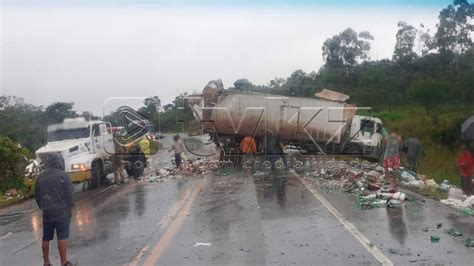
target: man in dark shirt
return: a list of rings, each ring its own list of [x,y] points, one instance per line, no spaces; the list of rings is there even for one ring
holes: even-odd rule
[[[43,212],[43,229],[42,248],[44,260],[44,265],[51,265],[49,258],[49,243],[54,237],[54,233],[55,229],[58,240],[58,247],[61,261],[61,265],[73,265],[67,259],[67,240],[69,236],[69,227],[71,216],[71,211],[74,204],[73,192],[73,186],[68,176],[64,170],[64,161],[61,155],[56,153],[52,153],[47,156],[45,164],[45,170],[37,177],[35,185],[35,199],[39,207]]]
[[[420,141],[416,138],[409,138],[409,139],[405,141],[403,145],[402,150],[405,155],[407,168],[412,171],[417,172],[418,164],[418,160],[421,154],[422,156],[423,154],[423,147]]]

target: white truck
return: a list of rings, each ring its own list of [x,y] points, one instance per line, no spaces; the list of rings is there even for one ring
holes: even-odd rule
[[[381,119],[356,114],[359,109],[355,105],[347,103],[349,96],[328,90],[324,90],[313,97],[290,97],[235,90],[204,90],[202,95],[192,95],[188,101],[195,115],[196,119],[202,123],[204,133],[209,133],[213,139],[227,154],[236,152],[240,142],[244,136],[253,136],[259,145],[265,136],[267,131],[278,137],[282,144],[295,146],[310,153],[323,154],[336,154],[357,155],[375,159],[380,158],[383,147],[383,140],[386,133]]]
[[[114,136],[114,132],[118,128],[112,128],[110,124],[106,122],[97,120],[87,121],[82,117],[65,119],[62,123],[48,126],[47,129],[47,144],[36,151],[36,159],[31,162],[26,168],[25,175],[25,184],[30,185],[34,182],[34,177],[37,175],[41,165],[44,161],[49,153],[60,153],[64,160],[65,164],[65,170],[73,183],[85,182],[88,188],[93,188],[107,182],[106,176],[113,171],[111,160],[115,153]],[[128,163],[125,168],[129,175],[141,174],[144,167],[137,174],[137,169],[131,169]],[[125,160],[131,160],[130,156],[126,155]],[[143,159],[138,154],[138,160]]]

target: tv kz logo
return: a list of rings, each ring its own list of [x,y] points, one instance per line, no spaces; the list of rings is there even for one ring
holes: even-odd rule
[[[203,132],[209,132],[217,143],[225,143],[228,138],[235,135],[244,136],[264,137],[268,134],[282,136],[287,140],[302,142],[309,143],[317,153],[325,155],[329,147],[333,148],[336,142],[342,147],[351,142],[366,125],[362,123],[356,131],[352,130],[349,138],[342,136],[346,129],[351,126],[352,118],[358,110],[365,110],[370,112],[371,108],[350,106],[344,103],[337,103],[335,107],[327,106],[320,107],[310,106],[314,101],[310,99],[299,98],[293,99],[286,97],[269,97],[261,95],[234,95],[231,99],[225,98],[219,106],[205,106],[204,99],[200,97],[188,97],[187,99],[196,118],[200,123]],[[178,123],[185,123],[184,121],[180,121],[178,116]],[[204,157],[205,154],[198,154]]]

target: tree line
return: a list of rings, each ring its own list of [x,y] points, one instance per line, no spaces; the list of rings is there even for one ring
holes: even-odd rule
[[[390,107],[398,105],[419,104],[425,107],[428,112],[435,109],[437,105],[446,103],[471,104],[474,100],[474,53],[472,37],[474,27],[472,23],[474,16],[474,5],[465,0],[454,0],[452,4],[441,10],[438,17],[439,20],[433,33],[422,24],[415,26],[403,21],[399,22],[393,54],[390,59],[370,60],[371,41],[377,37],[366,31],[358,32],[350,27],[327,39],[322,46],[322,53],[324,60],[324,65],[316,72],[307,73],[301,70],[296,70],[288,78],[275,78],[265,85],[255,85],[246,79],[239,79],[234,84],[234,88],[244,90],[250,90],[282,95],[311,97],[318,91],[324,88],[335,90],[350,95],[352,100],[360,106],[381,107]]]

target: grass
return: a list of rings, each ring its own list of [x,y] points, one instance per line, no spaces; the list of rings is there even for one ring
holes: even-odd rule
[[[19,198],[13,198],[9,200],[3,193],[0,193],[0,208],[8,205],[11,203],[16,202],[20,200]]]
[[[3,192],[0,192],[0,208],[10,205],[23,200],[32,196],[32,194],[31,193],[26,191],[27,190],[20,190],[22,191],[18,191],[23,197],[21,198],[17,197],[13,197],[9,199],[7,198]]]
[[[25,186],[23,177],[14,177],[16,178],[11,178],[7,180],[5,180],[1,183],[0,192],[0,208],[11,204],[22,200],[25,198],[30,198],[28,197],[32,196],[32,192],[30,188],[26,186]],[[9,189],[16,189],[16,190],[18,194],[23,196],[24,197],[20,198],[16,196],[9,199],[5,196],[6,192]]]
[[[404,140],[413,137],[420,139],[424,147],[424,155],[420,161],[419,173],[425,175],[439,183],[446,179],[456,185],[460,185],[459,172],[456,165],[457,157],[463,148],[463,143],[461,137],[460,123],[472,115],[474,115],[474,106],[464,106],[449,105],[438,107],[429,113],[423,107],[411,106],[406,106],[392,107],[390,111],[382,108],[380,112],[374,113],[374,116],[381,118],[390,132],[395,132],[401,135]]]

